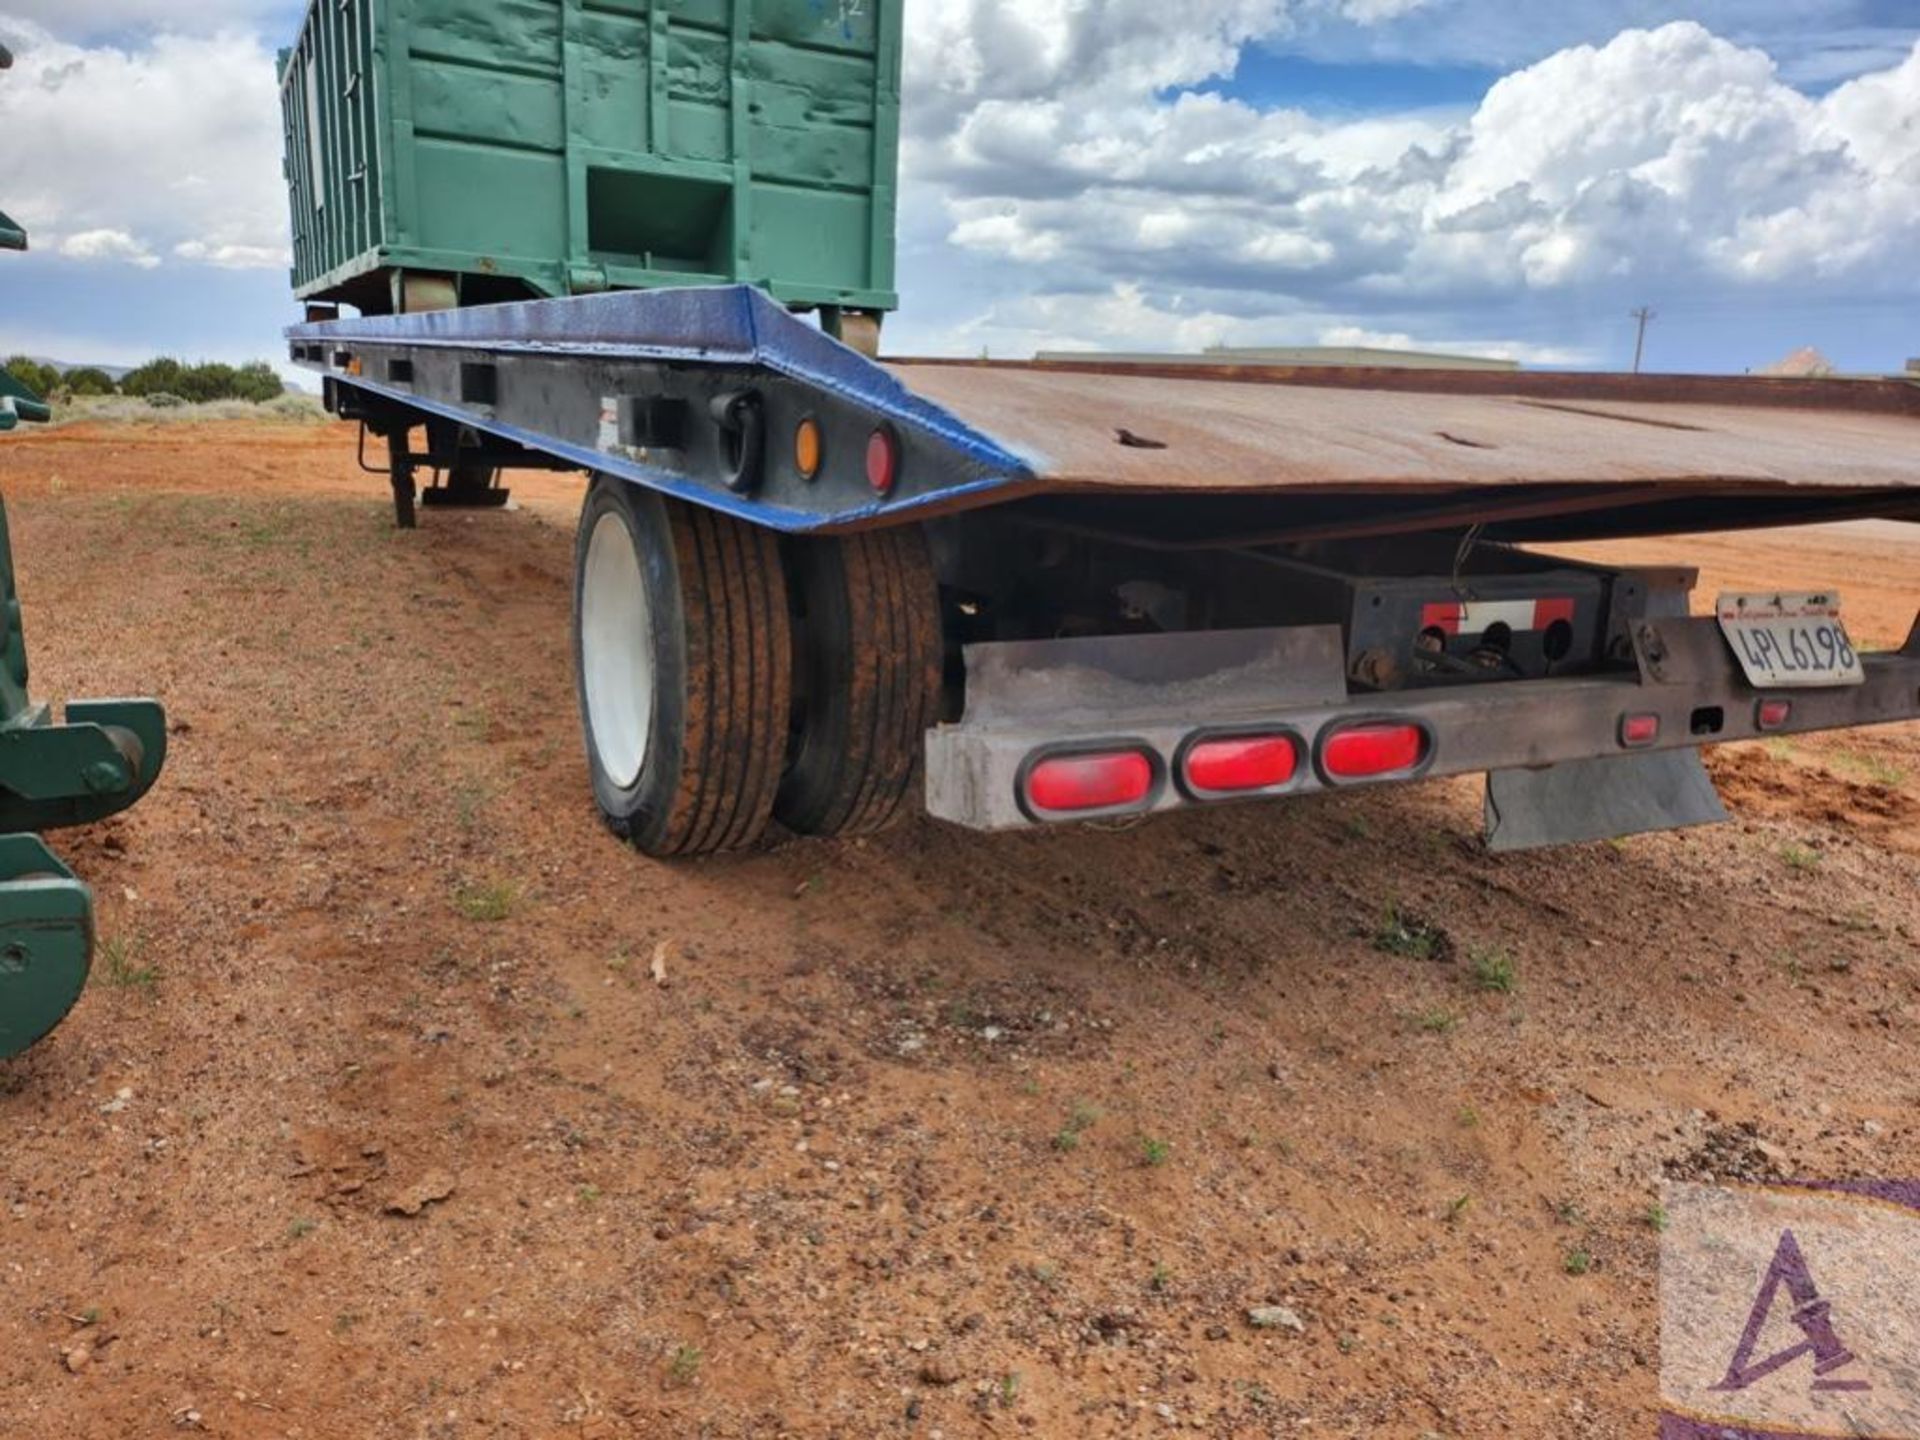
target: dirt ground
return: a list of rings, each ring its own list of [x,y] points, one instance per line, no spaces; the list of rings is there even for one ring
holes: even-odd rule
[[[0,443],[39,694],[157,693],[174,717],[173,754],[157,792],[120,820],[54,839],[98,893],[103,928],[95,984],[49,1043],[0,1069],[0,1436],[362,1437],[1593,1436],[1647,1437],[1656,1396],[1658,1187],[1664,1175],[1920,1175],[1920,726],[1720,751],[1712,762],[1736,821],[1713,830],[1501,859],[1480,850],[1477,782],[997,839],[917,821],[868,843],[793,842],[745,857],[663,867],[622,848],[598,825],[583,777],[566,639],[574,481],[539,479],[514,513],[431,516],[403,535],[336,426],[78,426]],[[1692,556],[1717,583],[1839,583],[1864,639],[1898,640],[1920,595],[1920,547],[1909,530],[1870,528],[1634,547],[1653,561]],[[1272,1304],[1300,1322],[1255,1329],[1248,1309]]]

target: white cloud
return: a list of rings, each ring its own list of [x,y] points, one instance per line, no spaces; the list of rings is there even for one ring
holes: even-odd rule
[[[1512,360],[1534,365],[1564,366],[1594,363],[1596,356],[1582,348],[1563,345],[1545,345],[1517,339],[1453,338],[1420,338],[1403,331],[1379,331],[1349,324],[1325,326],[1318,334],[1317,343],[1324,346],[1370,348],[1448,353],[1490,359]]]
[[[1428,7],[1435,0],[1345,0],[1338,8],[1344,17],[1362,25],[1374,25],[1396,20]]]
[[[1017,261],[1044,261],[1058,255],[1060,247],[1059,237],[1048,234],[1031,234],[1023,230],[1016,213],[990,210],[958,219],[951,237],[956,245],[1002,254]]]
[[[296,7],[283,0],[131,0],[8,0],[4,17],[36,26],[61,38],[80,39],[160,26],[174,33],[185,31],[208,33],[274,17],[285,19]]]
[[[1670,21],[1688,19],[1738,44],[1772,53],[1795,84],[1825,84],[1888,66],[1905,57],[1920,29],[1920,16],[1898,14],[1902,0],[1672,0],[1558,0],[1518,4],[1511,0],[1447,0],[1410,9],[1391,24],[1352,24],[1357,12],[1322,6],[1288,37],[1287,48],[1310,59],[1338,63],[1385,62],[1512,71],[1579,44],[1600,44],[1626,29],[1652,29]]]
[[[1277,30],[1287,14],[1287,0],[1197,0],[1175,7],[1153,0],[937,0],[914,7],[907,28],[905,91],[915,97],[910,121],[921,134],[940,136],[956,117],[964,118],[1000,101],[1042,105],[1068,95],[1125,97],[1198,81],[1231,70],[1242,43]]]
[[[160,261],[144,244],[123,231],[111,229],[97,229],[67,235],[58,242],[57,251],[64,257],[86,261],[121,261],[146,270],[157,267]]]
[[[283,266],[288,263],[286,200],[280,176],[280,139],[273,57],[257,37],[236,33],[193,36],[162,34],[134,48],[75,45],[7,16],[0,16],[0,36],[16,53],[16,65],[0,82],[0,133],[10,137],[3,170],[6,207],[46,249],[75,259],[153,265],[164,255],[193,264]]]
[[[911,97],[909,132],[934,139],[948,134],[956,123],[1000,103],[1082,105],[1094,100],[1120,101],[1231,74],[1246,43],[1294,34],[1301,26],[1334,19],[1369,29],[1427,9],[1437,0],[1190,0],[1175,6],[1160,0],[908,0],[904,92]]]
[[[1920,59],[1910,27],[1866,25],[1854,0],[1301,0],[908,0],[902,211],[904,313],[895,332],[926,348],[1308,344],[1348,329],[1450,350],[1492,346],[1541,361],[1580,350],[1561,329],[1650,300],[1671,316],[1689,303],[1742,313],[1839,305],[1879,314],[1912,306],[1920,270]],[[32,138],[0,154],[0,204],[28,224],[53,276],[95,265],[161,266],[161,275],[284,267],[288,249],[271,42],[290,37],[301,7],[293,0],[0,0],[0,31],[21,62],[0,83],[0,135]],[[1232,71],[1254,44],[1308,57],[1521,66],[1476,106],[1345,119],[1194,90]],[[1820,99],[1793,87],[1857,76]],[[1636,29],[1678,13],[1709,22]]]
[[[174,245],[172,253],[179,259],[227,269],[276,268],[287,266],[288,252],[284,246],[254,245],[237,243],[211,244],[201,241],[189,241]]]
[[[983,331],[1007,342],[1029,332],[1054,349],[1104,333],[1134,344],[1140,315],[1174,315],[1176,327],[1299,344],[1271,333],[1282,310],[1329,312],[1393,335],[1469,336],[1425,343],[1462,350],[1493,345],[1538,361],[1571,351],[1555,341],[1475,340],[1456,317],[1467,309],[1511,312],[1529,296],[1593,296],[1612,313],[1621,291],[1768,295],[1786,287],[1828,295],[1913,297],[1920,277],[1920,50],[1815,100],[1783,82],[1771,57],[1684,21],[1563,50],[1500,80],[1474,111],[1337,121],[1177,88],[1229,69],[1240,46],[1298,23],[1307,6],[1200,0],[1184,9],[976,0],[943,10],[947,53],[965,60],[930,97],[911,98],[905,206],[945,209],[948,244],[998,264],[1003,287],[1061,299],[1050,303],[981,301],[978,326],[952,326],[953,348],[973,348]],[[1348,5],[1349,13],[1386,17],[1393,6]],[[1005,48],[1026,66],[988,63]],[[935,59],[923,50],[914,63],[924,75]],[[1092,294],[1097,314],[1074,318]]]
[[[1162,306],[1150,301],[1138,285],[1118,284],[1106,292],[1026,297],[991,309],[961,327],[960,338],[966,350],[986,350],[1004,356],[1044,349],[1067,350],[1132,349],[1154,351],[1192,351],[1243,341],[1248,333],[1247,322],[1237,317],[1187,305],[1177,297]]]
[[[1911,185],[1920,175],[1920,46],[1916,46],[1901,64],[1857,78],[1831,93],[1819,106],[1818,123],[1822,137],[1842,146],[1881,173],[1892,175]]]
[[[1013,358],[1040,350],[1193,353],[1221,346],[1334,346],[1446,352],[1544,365],[1590,364],[1596,357],[1577,346],[1541,344],[1520,339],[1456,338],[1356,326],[1311,307],[1289,306],[1252,314],[1234,314],[1181,294],[1155,300],[1140,285],[1120,283],[1105,290],[1023,296],[996,303],[953,329],[951,349]]]

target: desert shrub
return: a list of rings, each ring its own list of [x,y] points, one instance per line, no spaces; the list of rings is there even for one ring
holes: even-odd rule
[[[194,403],[234,400],[261,403],[275,399],[285,391],[280,378],[270,365],[258,361],[235,367],[218,361],[187,365],[170,357],[159,357],[130,372],[121,382],[122,393],[141,397],[164,392]]]
[[[318,397],[300,392],[288,391],[265,403],[263,408],[275,418],[304,423],[323,421],[329,418]]]
[[[232,382],[233,398],[262,403],[278,400],[285,392],[285,384],[269,364],[256,361],[241,366],[233,372]]]
[[[46,396],[59,387],[61,380],[60,371],[49,365],[45,365],[26,356],[16,356],[6,362],[5,368],[15,379],[38,395]]]
[[[121,384],[122,393],[133,396],[150,396],[157,393],[179,395],[182,389],[181,378],[185,369],[178,361],[168,357],[160,357],[136,368],[123,377]]]
[[[64,373],[61,386],[69,395],[89,397],[114,395],[118,390],[111,377],[106,372],[95,367],[77,367]]]

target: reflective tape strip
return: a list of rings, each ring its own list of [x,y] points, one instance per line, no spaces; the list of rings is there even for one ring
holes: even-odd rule
[[[1572,598],[1543,598],[1535,602],[1532,629],[1543,630],[1556,623],[1564,622],[1570,625],[1574,620],[1576,611],[1575,602]]]
[[[1481,635],[1498,623],[1516,632],[1543,630],[1558,622],[1573,623],[1576,602],[1570,598],[1541,598],[1532,600],[1489,602],[1440,602],[1423,606],[1421,625],[1423,630],[1437,629],[1448,635]]]

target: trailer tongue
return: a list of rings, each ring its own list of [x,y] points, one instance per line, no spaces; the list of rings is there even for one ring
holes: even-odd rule
[[[868,361],[746,287],[618,294],[303,325],[289,331],[292,359],[324,375],[329,406],[385,440],[398,517],[413,524],[417,474],[434,471],[431,502],[499,503],[498,475],[522,466],[590,471],[576,579],[576,652],[593,789],[611,825],[655,854],[684,854],[752,842],[772,818],[801,833],[845,833],[886,823],[922,761],[932,814],[988,830],[1487,772],[1490,835],[1504,849],[1723,819],[1696,751],[1705,743],[1911,719],[1920,714],[1920,624],[1899,653],[1858,656],[1829,576],[1800,577],[1808,594],[1724,598],[1715,617],[1689,619],[1690,573],[1609,571],[1517,550],[1515,544],[1869,517],[1920,517],[1920,388],[1901,382],[1223,369]]]

